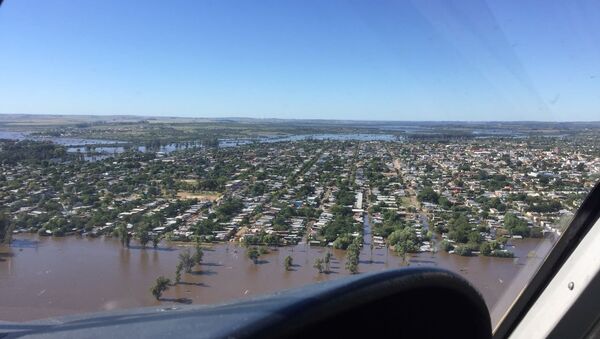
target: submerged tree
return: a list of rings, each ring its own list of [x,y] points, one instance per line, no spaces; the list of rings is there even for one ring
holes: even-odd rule
[[[346,263],[345,267],[350,273],[354,274],[358,273],[358,266],[354,261],[350,260],[349,259]]]
[[[179,254],[180,263],[182,267],[186,273],[191,273],[192,269],[195,264],[194,258],[192,256],[189,249],[186,249]]]
[[[156,299],[156,300],[160,300],[160,298],[162,295],[162,293],[169,289],[170,279],[167,278],[163,276],[159,276],[156,280],[154,285],[150,290],[152,294]]]
[[[260,256],[261,255],[259,251],[256,247],[251,247],[253,248],[248,249],[247,254],[248,258],[250,259],[256,264],[258,263],[258,259]]]
[[[10,219],[6,213],[2,212],[0,214],[0,244],[6,243],[6,244],[10,243],[12,232],[13,225],[11,224]]]
[[[177,264],[176,271],[176,279],[175,277],[176,284],[180,283],[181,279],[181,274],[183,270],[183,266],[182,262],[180,262]]]
[[[124,223],[120,223],[117,229],[118,229],[118,232],[119,240],[121,243],[123,247],[129,247],[128,244],[128,232],[125,224]]]
[[[406,258],[407,254],[405,247],[400,244],[396,244],[394,248],[394,250],[402,259],[403,264],[407,264]]]
[[[332,255],[331,252],[327,252],[323,261],[325,268],[324,266],[324,271],[326,272],[330,272],[330,264]]]
[[[156,249],[161,240],[161,236],[159,235],[154,235],[152,239],[153,247]]]
[[[320,258],[316,258],[314,262],[313,267],[318,270],[319,273],[323,273],[323,259]]]
[[[195,249],[195,253],[193,259],[195,263],[196,264],[200,265],[202,261],[204,253],[201,246],[197,242]]]
[[[149,234],[146,230],[142,230],[139,234],[139,241],[143,248],[145,248],[148,243],[151,239]]]
[[[293,258],[289,255],[285,257],[284,264],[286,270],[289,271],[293,265]]]
[[[431,251],[432,257],[435,257],[438,251],[437,246],[437,244],[433,238],[431,241]]]
[[[350,273],[354,274],[358,273],[359,253],[359,247],[355,244],[354,243],[349,246],[348,245],[347,254],[347,259],[345,267]]]

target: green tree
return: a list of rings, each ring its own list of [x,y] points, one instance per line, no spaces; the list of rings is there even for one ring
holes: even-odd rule
[[[448,199],[444,197],[439,197],[438,202],[438,203],[442,208],[449,209],[452,205]]]
[[[354,274],[358,273],[358,266],[356,262],[352,260],[348,260],[345,265],[345,267],[350,273]]]
[[[432,187],[428,186],[426,187],[425,187],[418,193],[417,197],[419,201],[432,203],[437,204],[439,199],[439,194],[434,191]]]
[[[504,220],[504,226],[511,234],[515,235],[519,235],[527,238],[530,234],[530,230],[528,226],[526,221],[519,218],[515,215],[511,213],[506,213]]]
[[[200,265],[202,261],[204,253],[199,243],[197,243],[195,249],[195,253],[193,259],[193,260],[196,264]]]
[[[313,267],[318,270],[319,273],[323,273],[324,267],[323,263],[323,259],[319,258],[316,258],[314,262]]]
[[[469,223],[467,218],[464,213],[459,215],[451,219],[448,224],[448,238],[455,241],[459,243],[465,243],[469,240],[468,236],[470,231],[472,227]]]
[[[181,274],[183,270],[183,265],[181,261],[177,264],[176,271],[176,276],[175,280],[177,284],[180,283],[181,279]]]
[[[2,212],[1,214],[0,212],[0,244],[7,243],[9,243],[11,238],[12,232],[12,223],[11,223],[9,218],[6,213]]]
[[[490,243],[489,242],[485,242],[480,245],[480,253],[485,256],[489,256],[490,255],[492,251],[492,247]]]
[[[293,265],[293,258],[289,255],[285,257],[284,264],[286,270],[289,271]]]
[[[247,253],[247,257],[250,259],[256,264],[258,263],[258,259],[260,256],[261,255],[259,251],[256,247],[252,247],[248,249]]]
[[[443,240],[440,244],[440,248],[444,251],[448,252],[454,249],[454,246],[449,241],[445,240]]]
[[[350,273],[354,274],[358,273],[359,254],[360,250],[358,246],[354,243],[349,246],[348,245],[347,254],[347,259],[345,267]]]
[[[164,277],[165,276],[159,276],[156,280],[154,285],[150,290],[152,294],[156,299],[156,300],[160,300],[160,296],[161,297],[163,292],[165,292],[169,287],[170,281],[169,279]]]
[[[345,235],[344,236],[340,236],[336,238],[333,242],[333,247],[337,249],[347,249],[348,246],[352,243],[352,239],[349,236]]]
[[[152,238],[153,247],[156,249],[161,240],[161,236],[157,234],[158,235],[154,235]]]
[[[469,246],[464,245],[460,245],[455,248],[455,253],[461,256],[470,256],[472,255],[472,251],[470,247],[469,249]]]
[[[195,264],[194,258],[192,256],[189,249],[187,249],[179,253],[180,265],[181,263],[182,267],[186,273],[191,273],[192,269]]]
[[[145,230],[143,230],[139,232],[139,239],[138,239],[143,248],[145,248],[150,240],[151,240],[149,233]]]
[[[329,252],[327,252],[323,261],[324,265],[325,272],[329,272],[330,270],[330,265],[332,254]]]
[[[128,232],[125,224],[123,223],[119,223],[117,226],[117,232],[119,239],[119,240],[123,247],[126,247],[127,245]]]

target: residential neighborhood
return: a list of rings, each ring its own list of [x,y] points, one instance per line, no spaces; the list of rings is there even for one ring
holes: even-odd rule
[[[312,245],[345,249],[357,238],[362,247],[363,225],[371,226],[373,246],[387,247],[400,254],[443,250],[462,255],[511,256],[503,246],[507,238],[542,237],[549,233],[560,234],[600,173],[598,149],[581,150],[576,141],[544,138],[520,139],[483,138],[466,141],[435,142],[309,140],[240,145],[233,147],[202,147],[184,148],[170,153],[129,151],[95,161],[86,160],[49,143],[3,141],[0,152],[43,154],[34,161],[25,154],[19,159],[2,161],[0,201],[14,234],[35,232],[42,236],[118,236],[120,232],[145,246],[150,240],[221,242],[237,242],[247,245],[283,246],[304,242]]]

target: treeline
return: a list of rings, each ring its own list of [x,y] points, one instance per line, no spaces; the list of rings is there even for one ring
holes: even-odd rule
[[[334,216],[332,220],[320,230],[320,234],[324,237],[327,242],[332,242],[339,238],[340,240],[339,245],[335,247],[344,249],[348,244],[342,239],[345,238],[349,239],[349,235],[360,230],[360,226],[356,223],[352,217],[352,212],[350,208],[337,205],[330,210]]]
[[[196,236],[210,236],[214,235],[214,232],[223,230],[223,226],[221,224],[229,221],[245,207],[240,199],[229,198],[222,201],[219,206],[217,206],[213,212],[209,214],[207,219],[199,221],[192,228]]]
[[[477,136],[470,131],[464,132],[459,131],[455,132],[451,132],[429,133],[426,134],[424,133],[406,134],[402,135],[409,140],[426,141],[437,141],[456,140],[460,140],[473,139]]]
[[[484,225],[472,225],[467,218],[465,214],[461,213],[455,214],[449,222],[446,227],[438,227],[438,231],[447,234],[447,238],[452,241],[444,240],[441,244],[441,249],[448,251],[453,251],[457,254],[463,256],[470,256],[477,251],[486,256],[511,257],[513,256],[512,252],[504,251],[503,249],[504,241],[488,241],[483,238],[482,233],[487,232],[488,228]]]
[[[439,194],[433,190],[434,189],[430,186],[426,186],[418,193],[417,197],[419,201],[423,202],[427,202],[437,204],[440,198]]]
[[[12,225],[7,214],[3,212],[0,212],[0,244],[8,243],[10,241],[12,229]]]
[[[20,141],[8,140],[0,140],[0,163],[13,165],[22,162],[32,162],[37,163],[54,159],[65,160],[68,154],[65,147],[53,143],[49,141],[38,141],[24,140]]]
[[[354,221],[352,209],[348,206],[354,205],[355,194],[349,190],[347,182],[342,182],[340,190],[335,194],[336,204],[331,208],[331,212],[333,215],[333,219],[324,226],[320,231],[320,235],[324,237],[327,242],[334,242],[334,246],[337,248],[346,249],[351,241],[350,234],[360,231],[361,227]]]
[[[508,201],[522,201],[528,204],[527,211],[541,213],[552,213],[560,211],[563,207],[561,202],[557,199],[553,199],[547,200],[542,197],[538,196],[530,196],[524,193],[519,193],[517,194],[512,194],[508,196]]]
[[[336,200],[336,204],[340,206],[350,206],[354,204],[355,200],[355,193],[351,191],[345,186],[340,189],[335,195]]]
[[[492,191],[499,190],[505,187],[510,184],[508,177],[505,175],[497,174],[491,175],[484,170],[479,170],[477,174],[477,178],[480,182],[488,191]]]
[[[504,229],[498,229],[496,235],[498,238],[492,241],[484,239],[483,234],[489,232],[488,226],[480,224],[474,224],[469,221],[464,213],[455,213],[446,225],[440,225],[435,228],[438,232],[447,234],[448,240],[444,240],[441,244],[441,248],[446,251],[454,250],[456,254],[468,256],[477,251],[486,256],[509,257],[513,257],[512,253],[503,249],[503,246],[507,238],[501,236],[503,235],[529,237],[542,237],[542,230],[540,227],[530,226],[527,221],[522,219],[511,213],[507,213],[504,217]]]
[[[385,238],[389,247],[400,255],[404,256],[407,253],[413,253],[418,252],[422,240],[427,241],[431,239],[432,233],[428,232],[420,239],[417,237],[416,230],[405,222],[394,210],[387,210],[383,212],[383,219],[382,223],[372,225],[374,234]]]
[[[538,238],[542,236],[542,231],[540,227],[529,227],[527,221],[519,218],[511,213],[507,213],[504,217],[504,228],[512,235],[518,235],[524,237],[534,237]]]

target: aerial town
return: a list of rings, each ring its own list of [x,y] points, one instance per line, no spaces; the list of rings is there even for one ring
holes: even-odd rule
[[[0,177],[0,200],[3,222],[13,235],[20,233],[36,233],[42,236],[120,237],[128,244],[133,241],[145,246],[151,242],[156,246],[161,241],[238,242],[246,246],[283,246],[305,242],[311,245],[346,249],[353,244],[363,246],[364,225],[371,227],[368,242],[377,247],[386,247],[402,257],[410,253],[444,251],[458,255],[512,257],[511,251],[503,248],[507,238],[542,238],[548,233],[560,234],[600,173],[599,148],[581,148],[578,140],[554,138],[482,138],[439,142],[424,140],[403,141],[309,140],[242,144],[232,147],[193,146],[169,152],[126,150],[122,153],[90,160],[57,144],[40,141],[1,141],[2,173]]]
[[[506,293],[517,293],[565,231],[579,206],[600,179],[600,126],[575,123],[406,123],[302,121],[221,121],[168,118],[160,120],[115,117],[108,122],[97,117],[35,117],[23,128],[23,116],[0,116],[0,273],[6,288],[3,298],[10,304],[49,305],[42,311],[65,315],[66,309],[95,310],[158,305],[162,303],[219,303],[348,276],[407,267],[432,266],[458,273],[480,290],[490,308]],[[28,319],[35,315],[30,311],[13,313],[10,307],[2,314],[11,319]],[[75,292],[87,298],[69,298]]]

